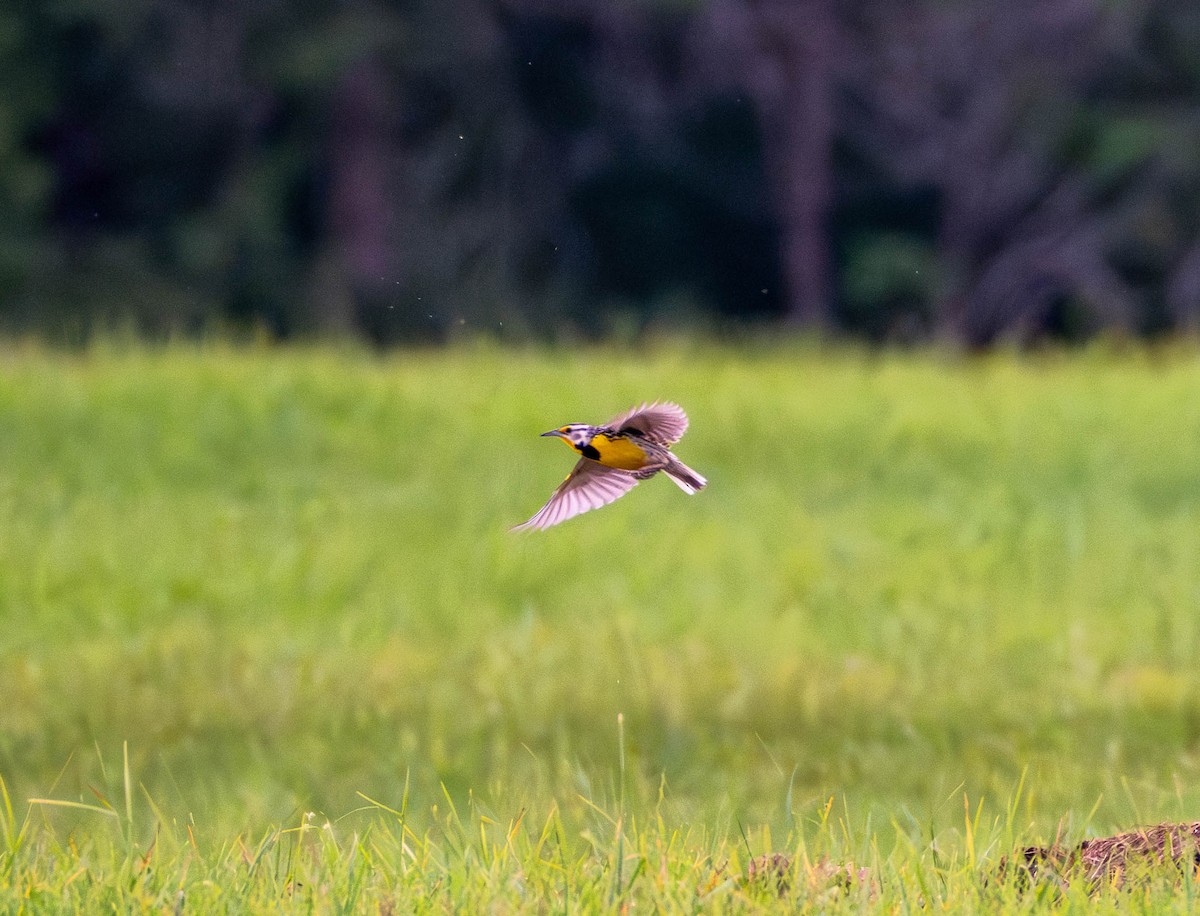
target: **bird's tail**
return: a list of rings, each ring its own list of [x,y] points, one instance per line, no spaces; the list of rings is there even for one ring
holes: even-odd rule
[[[707,480],[702,476],[690,468],[673,455],[670,455],[670,462],[663,470],[684,492],[690,495],[695,493],[707,486]]]

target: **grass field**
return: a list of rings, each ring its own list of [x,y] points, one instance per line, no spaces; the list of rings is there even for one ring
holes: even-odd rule
[[[986,878],[1018,844],[1200,817],[1200,355],[1187,350],[970,359],[806,348],[664,344],[637,352],[506,350],[485,346],[374,356],[357,350],[98,347],[78,355],[8,344],[0,355],[0,910],[561,911],[607,909],[725,912],[778,907],[773,890],[738,880],[753,854],[794,853],[790,907],[1024,909],[1085,903],[1085,891],[1029,894]],[[691,499],[657,478],[614,505],[544,533],[509,533],[539,507],[572,463],[566,448],[536,435],[563,422],[597,420],[653,397],[679,400],[693,420],[677,451],[711,483]],[[1096,905],[1187,910],[1195,901],[1191,881],[1161,880]],[[870,870],[844,893],[804,879],[804,864],[827,858]]]

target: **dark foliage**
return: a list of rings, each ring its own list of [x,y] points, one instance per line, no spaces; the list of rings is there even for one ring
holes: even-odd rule
[[[886,341],[952,340],[969,346],[1099,333],[1155,334],[1200,327],[1200,68],[1195,53],[1200,13],[1181,0],[1116,5],[1102,0],[1022,0],[1004,7],[981,0],[708,0],[704,2],[565,0],[413,0],[366,3],[68,0],[9,5],[0,17],[0,323],[71,338],[115,322],[155,333],[245,327],[283,335],[350,332],[382,343],[443,338],[463,327],[507,337],[660,325],[770,320]]]

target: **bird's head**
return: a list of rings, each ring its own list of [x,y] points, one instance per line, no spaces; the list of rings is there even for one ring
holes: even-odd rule
[[[587,424],[571,424],[546,432],[541,435],[561,438],[569,445],[578,450],[589,443],[595,434],[596,428]]]

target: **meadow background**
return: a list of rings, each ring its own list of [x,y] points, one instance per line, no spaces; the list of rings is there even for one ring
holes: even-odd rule
[[[0,592],[0,912],[740,912],[780,908],[778,883],[746,880],[757,855],[786,853],[784,905],[799,910],[1196,909],[1191,869],[1112,889],[1001,881],[1000,860],[1022,846],[1200,817],[1200,475],[1194,458],[1200,435],[1200,14],[1189,0],[367,0],[294,2],[61,0],[0,5]],[[694,498],[653,479],[616,504],[543,533],[510,533],[548,498],[573,456],[538,433],[571,421],[599,421],[652,398],[678,400],[693,420],[678,452],[712,483]]]
[[[148,907],[240,907],[401,908],[770,908],[772,898],[732,881],[752,854],[779,851],[870,866],[883,886],[840,897],[851,906],[995,905],[984,878],[1017,844],[1195,818],[1200,805],[1198,641],[1200,362],[1190,347],[971,357],[755,342],[664,341],[572,351],[477,344],[376,354],[349,346],[99,345],[76,353],[8,343],[0,359],[0,773],[4,788],[0,897],[7,908]],[[676,450],[711,480],[693,499],[656,478],[612,506],[539,534],[507,531],[538,508],[572,462],[569,452],[536,434],[568,420],[596,420],[655,396],[684,403],[693,425]],[[1187,907],[1188,883],[1153,900]],[[833,905],[798,888],[793,905]]]

